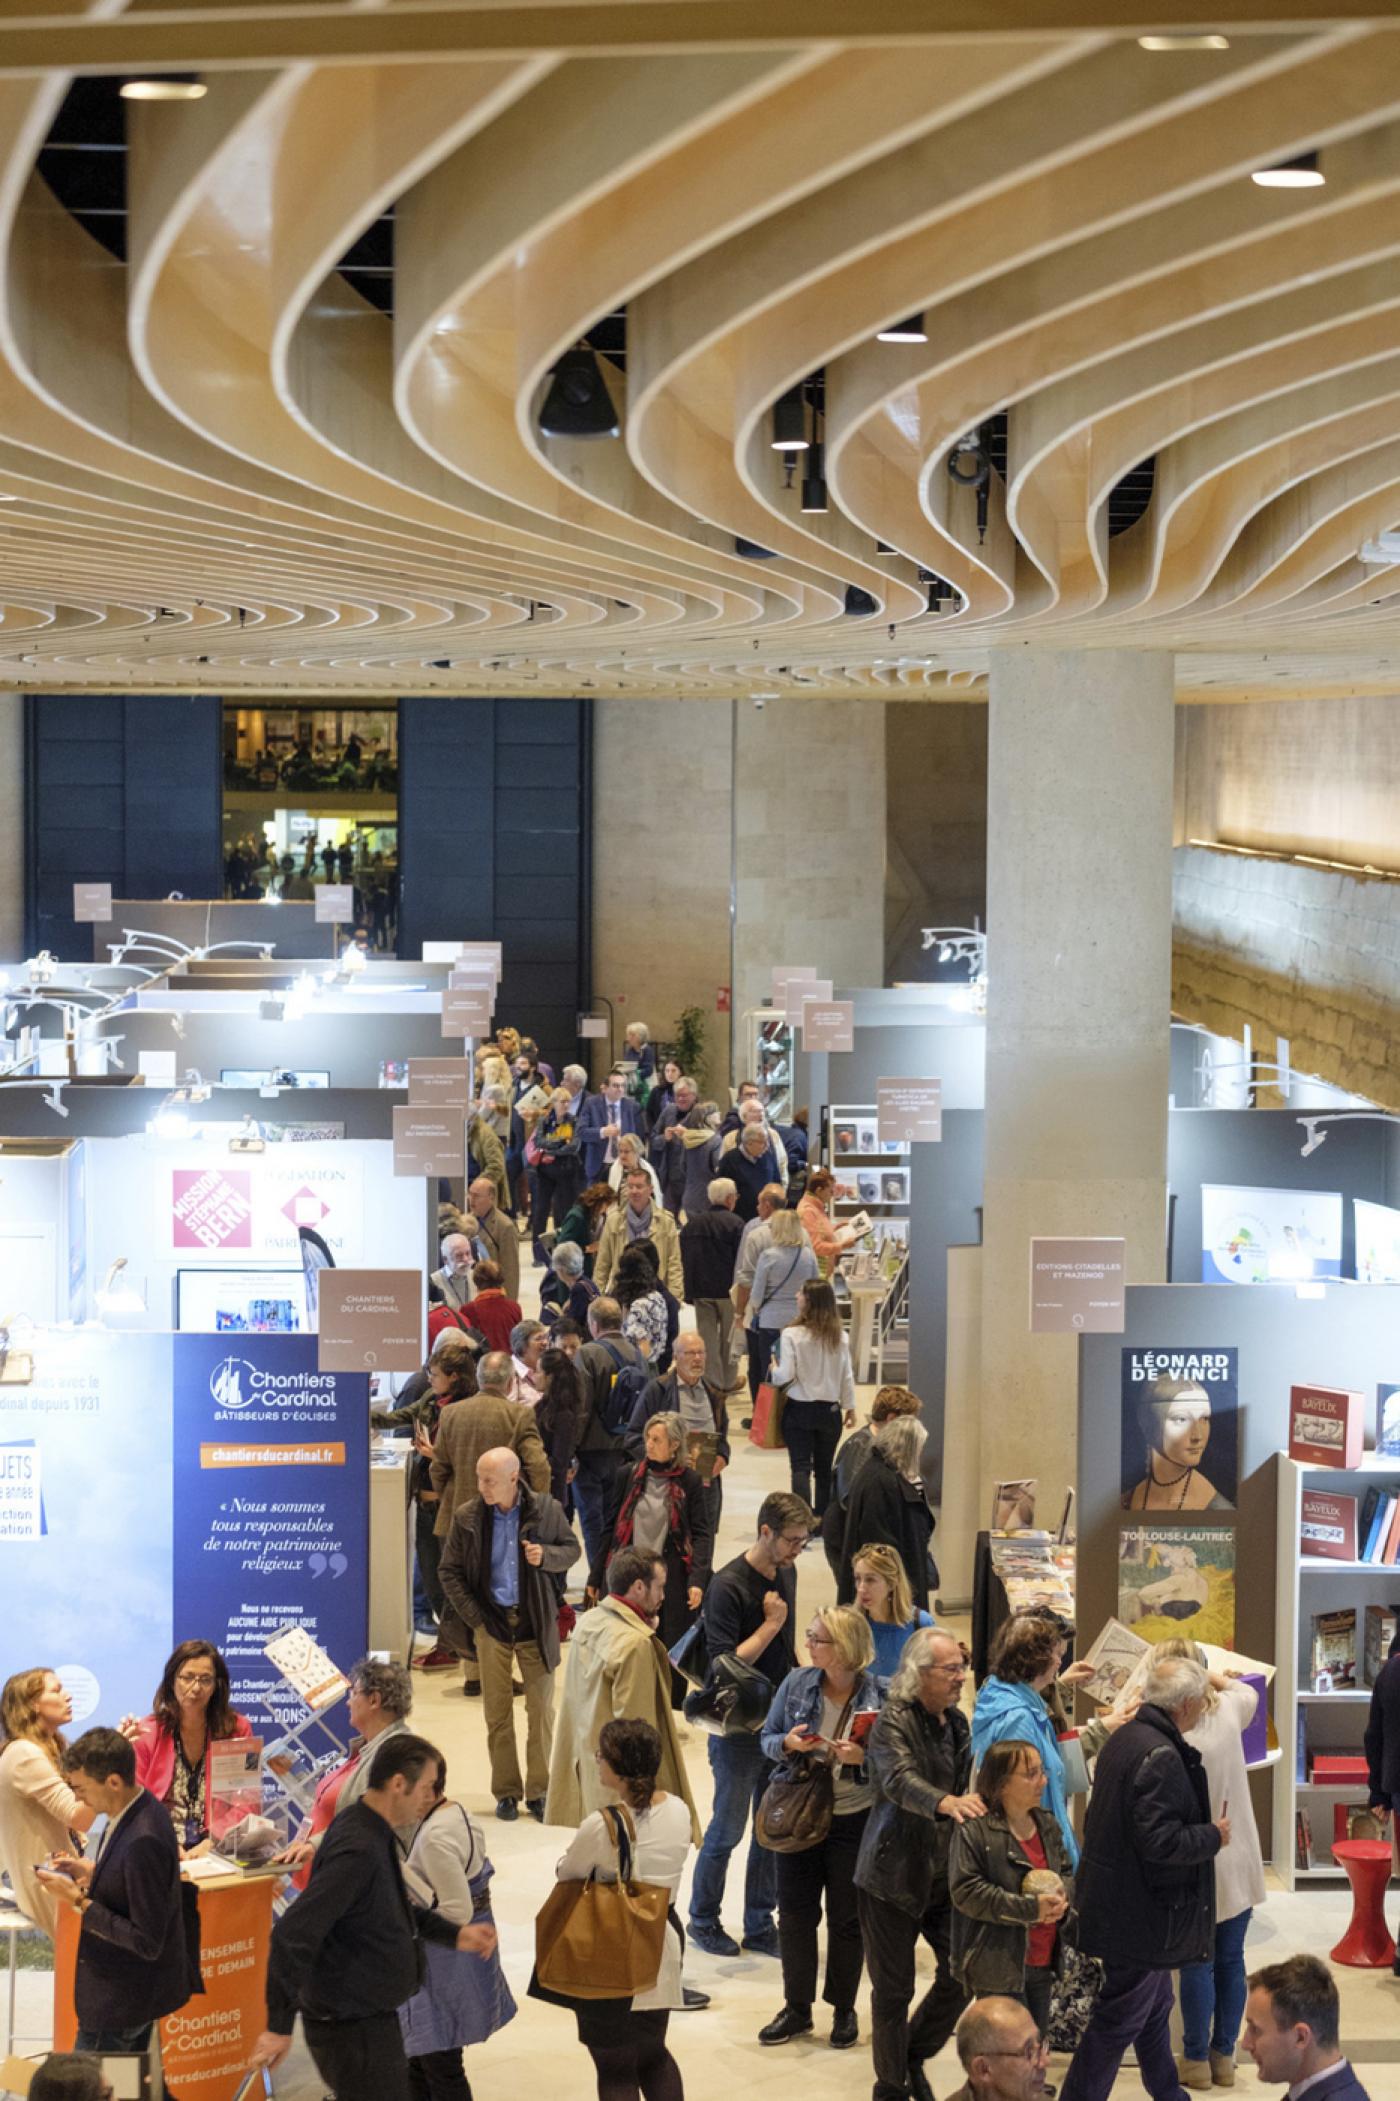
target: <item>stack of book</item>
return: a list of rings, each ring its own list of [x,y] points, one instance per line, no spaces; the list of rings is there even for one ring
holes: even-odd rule
[[[1357,1532],[1358,1560],[1378,1565],[1400,1565],[1400,1491],[1373,1486],[1368,1490],[1362,1506]]]

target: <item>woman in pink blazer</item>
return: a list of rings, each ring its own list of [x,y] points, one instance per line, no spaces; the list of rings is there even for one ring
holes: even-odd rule
[[[228,1667],[216,1647],[201,1640],[180,1643],[167,1662],[150,1714],[139,1722],[129,1719],[122,1726],[135,1744],[137,1781],[168,1808],[182,1853],[191,1852],[211,1836],[217,1838],[230,1818],[213,1805],[212,1818],[207,1794],[208,1750],[211,1741],[252,1737],[251,1724],[232,1708]]]

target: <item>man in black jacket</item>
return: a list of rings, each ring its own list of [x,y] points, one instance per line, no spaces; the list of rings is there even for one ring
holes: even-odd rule
[[[950,2037],[969,1996],[953,1974],[949,1855],[954,1825],[985,1814],[985,1804],[971,1789],[971,1731],[959,1703],[968,1664],[956,1639],[929,1627],[912,1635],[868,1742],[867,1756],[876,1796],[862,1840],[855,1872],[858,1912],[872,1990],[874,2101],[933,2100],[923,2066]],[[911,2016],[916,1948],[921,1935],[936,1954],[936,1979]]]
[[[486,1958],[496,1945],[493,1926],[456,1926],[411,1901],[403,1881],[398,1836],[410,1833],[433,1805],[443,1761],[433,1745],[405,1733],[388,1739],[374,1757],[368,1788],[360,1801],[334,1820],[316,1859],[307,1888],[273,1928],[267,1974],[267,2028],[258,2040],[251,2062],[273,2068],[287,2055],[298,2010],[314,2064],[339,2101],[409,2101],[410,2087],[397,2010],[421,1983],[420,1936]]]
[[[736,1211],[738,1192],[733,1180],[723,1175],[710,1181],[707,1192],[711,1209],[688,1218],[679,1235],[685,1299],[695,1310],[697,1330],[703,1339],[712,1376],[729,1392],[734,1387],[733,1340],[736,1312],[730,1295],[744,1225]]]
[[[1231,1837],[1227,1815],[1213,1819],[1202,1757],[1183,1739],[1204,1713],[1208,1678],[1200,1665],[1187,1659],[1168,1659],[1150,1670],[1137,1716],[1112,1735],[1098,1758],[1076,1886],[1080,1949],[1105,1961],[1105,1983],[1066,2077],[1062,2101],[1107,2101],[1126,2048],[1134,2044],[1140,2075],[1153,2101],[1185,2101],[1170,2040],[1174,1969],[1210,1958],[1215,1926],[1214,1858]]]
[[[140,2053],[148,2048],[153,2023],[183,2006],[193,1992],[203,1991],[195,1950],[187,1945],[178,1846],[168,1808],[137,1783],[134,1746],[119,1731],[97,1727],[82,1734],[64,1753],[64,1772],[80,1802],[109,1821],[94,1854],[86,1860],[62,1854],[62,1867],[38,1869],[42,1887],[80,1913],[81,1922],[74,1993],[79,2026],[75,2049],[80,2052]]]
[[[456,1649],[464,1648],[469,1628],[475,1639],[497,1816],[515,1821],[522,1793],[530,1813],[543,1823],[552,1744],[553,1677],[559,1663],[558,1594],[553,1579],[579,1558],[579,1543],[555,1498],[521,1482],[518,1454],[506,1446],[486,1451],[477,1462],[478,1495],[457,1509],[444,1548],[439,1571],[445,1597],[444,1638]],[[524,1684],[527,1728],[526,1773],[522,1783],[513,1719],[513,1670],[517,1661]]]

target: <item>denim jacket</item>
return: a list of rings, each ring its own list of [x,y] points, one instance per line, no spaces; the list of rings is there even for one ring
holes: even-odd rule
[[[802,1754],[790,1755],[784,1752],[783,1741],[788,1732],[800,1727],[820,1732],[822,1711],[821,1670],[813,1666],[793,1668],[778,1686],[761,1734],[762,1752],[777,1763],[778,1773],[773,1777],[792,1778],[802,1773]],[[852,1719],[862,1712],[878,1713],[882,1697],[876,1677],[868,1670],[859,1673],[852,1690]]]

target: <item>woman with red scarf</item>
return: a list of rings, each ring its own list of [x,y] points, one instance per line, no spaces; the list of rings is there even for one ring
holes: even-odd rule
[[[713,1521],[701,1477],[684,1459],[686,1433],[680,1414],[665,1410],[650,1417],[646,1423],[644,1459],[634,1467],[621,1468],[605,1516],[602,1550],[587,1579],[589,1603],[604,1593],[608,1560],[621,1548],[630,1546],[665,1560],[666,1590],[657,1632],[670,1649],[694,1621],[710,1578],[713,1546]]]

